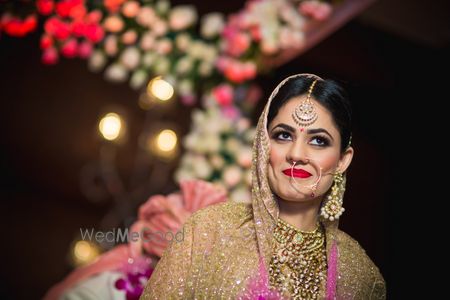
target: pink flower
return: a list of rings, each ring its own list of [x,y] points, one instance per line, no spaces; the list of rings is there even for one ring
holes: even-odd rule
[[[66,57],[68,58],[72,58],[76,56],[78,53],[78,45],[76,39],[72,38],[72,39],[67,40],[64,44],[61,49],[61,54]]]
[[[41,37],[40,42],[40,47],[43,51],[44,50],[52,46],[53,44],[53,40],[50,35],[45,34]]]
[[[196,102],[197,99],[196,99],[195,95],[190,94],[186,94],[184,95],[180,95],[180,99],[183,104],[187,106],[193,106]]]
[[[61,17],[69,17],[69,16],[76,19],[81,18],[86,14],[86,8],[84,5],[83,0],[64,0],[57,3],[56,4],[56,13]]]
[[[172,49],[172,42],[168,39],[162,39],[157,42],[155,48],[156,52],[163,55],[170,53]]]
[[[49,65],[57,63],[59,56],[58,58],[58,53],[56,49],[52,47],[50,48],[45,49],[42,55],[42,62],[47,65]]]
[[[238,108],[232,105],[227,105],[229,106],[222,106],[222,107],[221,111],[224,117],[229,119],[232,120],[237,120],[241,115],[241,114]],[[241,175],[239,172],[237,175],[234,168],[233,172],[226,172],[224,175],[224,180],[227,184],[229,186],[233,186],[237,184],[241,179],[240,177]]]
[[[233,103],[233,98],[234,94],[233,89],[230,84],[222,84],[212,89],[212,93],[217,102],[222,106],[228,106]]]
[[[155,39],[151,32],[147,32],[143,34],[140,41],[140,47],[144,50],[151,50],[153,47],[155,43]]]
[[[225,39],[225,51],[229,54],[233,56],[238,57],[244,53],[249,48],[251,40],[249,35],[246,33],[238,31],[237,28],[228,26],[222,31],[222,35]]]
[[[245,98],[247,102],[253,105],[254,105],[262,98],[262,94],[263,94],[261,90],[256,84],[250,86],[247,92],[246,98]]]
[[[103,2],[105,7],[110,11],[108,12],[114,13],[118,11],[123,2],[125,2],[125,0],[104,0]]]
[[[141,229],[145,239],[139,239],[138,244],[143,242],[142,247],[149,253],[161,256],[170,241],[170,237],[175,238],[183,233],[178,231],[181,229],[183,224],[191,214],[200,209],[214,204],[226,201],[226,192],[205,181],[197,180],[186,180],[180,182],[181,192],[171,194],[167,196],[159,195],[153,196],[139,208],[138,222],[133,227],[136,229]]]
[[[27,34],[32,31],[36,28],[37,24],[36,16],[34,15],[30,15],[24,20],[17,18],[12,18],[8,16],[4,17],[2,21],[4,30],[6,33],[12,36],[21,37]]]
[[[70,35],[71,31],[71,24],[63,22],[62,20],[57,17],[52,17],[48,19],[47,20],[44,25],[45,32],[53,36],[59,40],[63,40],[67,39]]]
[[[117,42],[118,44],[117,37],[114,35],[110,35],[105,38],[104,45],[105,51],[107,55],[112,56],[116,54],[118,50],[118,47]]]
[[[262,36],[260,26],[256,25],[254,25],[250,27],[249,30],[251,36],[254,41],[259,42],[261,40]]]
[[[103,13],[99,10],[92,10],[86,17],[86,21],[89,23],[99,23],[103,15]]]
[[[243,71],[244,75],[243,75],[246,80],[255,78],[256,77],[257,69],[255,63],[248,61],[243,64]]]
[[[75,20],[71,25],[71,29],[72,33],[75,37],[82,37],[84,34],[86,25],[83,21],[79,20]]]
[[[304,1],[300,3],[299,8],[300,13],[313,18],[319,21],[323,21],[327,19],[331,14],[332,10],[332,6],[328,3],[322,2],[315,0],[310,0],[308,1]]]
[[[122,42],[127,45],[130,45],[135,43],[137,39],[137,33],[133,30],[127,30],[122,36]]]
[[[100,25],[93,23],[92,24],[88,24],[85,26],[85,30],[84,34],[86,38],[90,41],[94,43],[98,43],[99,42],[103,39],[104,35],[105,34],[103,29]]]
[[[80,58],[88,58],[92,53],[93,48],[92,43],[88,42],[89,41],[85,41],[81,43],[78,50]]]
[[[39,13],[46,16],[52,13],[52,12],[54,8],[54,1],[52,0],[37,0],[36,5],[37,9]]]

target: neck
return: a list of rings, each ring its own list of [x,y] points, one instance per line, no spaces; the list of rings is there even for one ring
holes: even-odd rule
[[[318,198],[311,201],[303,202],[299,202],[287,201],[283,199],[278,198],[279,212],[279,218],[280,218],[290,224],[303,231],[311,231],[317,228],[318,215],[321,201],[322,200]]]

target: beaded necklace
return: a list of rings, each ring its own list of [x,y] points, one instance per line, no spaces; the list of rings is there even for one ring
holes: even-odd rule
[[[274,233],[275,243],[269,270],[270,280],[270,284],[278,289],[284,294],[288,294],[291,298],[296,300],[303,299],[317,299],[320,285],[326,278],[327,264],[324,229],[319,223],[315,230],[310,232],[302,231],[287,223],[279,218]]]

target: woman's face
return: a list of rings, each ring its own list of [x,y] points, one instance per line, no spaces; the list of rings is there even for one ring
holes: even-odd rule
[[[297,106],[303,101],[306,95],[302,95],[288,100],[280,109],[278,113],[269,125],[268,130],[270,141],[270,158],[268,174],[269,184],[273,192],[282,199],[289,201],[301,202],[322,197],[329,189],[333,182],[333,173],[337,171],[344,172],[350,164],[353,154],[353,150],[350,146],[345,152],[341,154],[341,138],[338,129],[334,123],[330,112],[313,98],[311,98],[316,110],[318,117],[314,123],[305,127],[299,127],[293,119],[292,114]],[[315,191],[311,188],[322,175]],[[296,163],[292,174],[291,170],[294,160]]]

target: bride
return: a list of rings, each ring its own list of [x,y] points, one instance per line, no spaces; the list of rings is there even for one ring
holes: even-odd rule
[[[310,74],[297,74],[284,79],[273,91],[259,119],[256,136],[253,146],[252,179],[252,204],[229,202],[212,205],[193,214],[182,227],[183,239],[171,243],[162,256],[147,284],[141,299],[333,299],[382,299],[386,297],[385,283],[378,269],[357,242],[338,228],[338,219],[344,211],[343,200],[346,180],[345,173],[351,162],[354,152],[351,146],[351,109],[344,90],[335,82]]]

